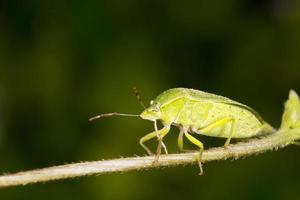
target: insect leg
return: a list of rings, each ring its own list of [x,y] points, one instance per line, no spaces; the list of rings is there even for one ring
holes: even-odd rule
[[[178,146],[180,150],[180,151],[184,151],[183,148],[183,137],[184,131],[181,127],[180,132],[178,138]]]
[[[163,138],[167,133],[163,135],[159,135],[158,138],[158,139],[161,144],[160,146],[162,147],[166,155],[167,154],[168,154],[167,148],[163,141],[162,140]]]
[[[166,154],[168,154],[168,152],[166,146],[163,142],[162,139],[164,136],[163,134],[163,136],[159,134],[157,126],[157,121],[154,121],[154,128],[157,136],[158,142],[157,150],[156,155],[158,155],[158,157],[161,153],[161,147],[163,148]]]
[[[297,122],[291,126],[292,129],[297,128],[299,128],[300,126],[300,122]]]
[[[295,141],[291,143],[291,144],[295,145],[300,146],[300,142],[297,142]]]
[[[226,125],[230,123],[231,123],[231,126],[229,136],[226,141],[224,145],[225,147],[229,145],[230,141],[235,130],[234,131],[235,126],[234,128],[235,123],[235,119],[231,117],[226,117],[224,118],[223,118],[219,120],[214,122],[203,128],[199,129],[200,132],[209,132],[213,130],[215,128],[224,127],[224,129]],[[221,133],[224,131],[223,129]]]
[[[188,140],[194,144],[198,147],[200,148],[199,153],[199,155],[197,157],[198,163],[200,170],[199,175],[202,175],[203,174],[203,170],[201,161],[202,155],[204,148],[204,146],[202,142],[201,142],[191,135],[185,130],[184,133]]]
[[[232,117],[231,120],[228,122],[231,122],[231,125],[229,137],[227,138],[224,144],[225,149],[230,143],[232,136],[234,132],[235,126],[235,121]]]
[[[163,147],[166,154],[168,153],[167,150],[166,146],[165,145],[162,140],[163,140],[164,136],[166,136],[170,129],[170,126],[169,125],[165,125],[161,130],[157,131],[155,131],[158,139],[158,144],[156,154],[155,162],[158,161],[159,158],[161,153],[161,147]]]
[[[185,152],[195,152],[195,150],[185,149],[183,147],[183,142],[184,128],[180,128],[180,132],[178,138],[178,146],[180,151]]]
[[[156,137],[157,133],[156,135],[156,132],[152,132],[142,137],[139,141],[140,144],[150,156],[151,155],[153,154],[151,151],[144,143],[145,142],[155,137]]]
[[[165,136],[168,132],[170,128],[170,127],[167,126],[165,127],[160,130],[152,132],[146,135],[139,140],[140,145],[144,148],[149,155],[153,155],[152,154],[151,150],[143,143],[145,142],[152,139],[153,138],[157,137],[157,133],[161,135]],[[165,133],[166,134],[161,134],[161,133]]]

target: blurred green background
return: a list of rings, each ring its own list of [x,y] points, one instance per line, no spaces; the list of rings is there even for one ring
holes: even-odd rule
[[[300,93],[300,0],[228,0],[170,1],[158,0],[148,1],[126,0],[47,1],[29,0],[5,0],[0,2],[0,170],[1,174],[73,162],[114,158],[121,156],[143,155],[145,153],[138,143],[139,138],[154,129],[152,123],[135,118],[123,118],[117,117],[90,123],[87,119],[96,114],[114,111],[133,113],[140,113],[142,108],[132,94],[132,87],[136,85],[147,103],[161,92],[171,87],[188,87],[220,94],[242,102],[256,109],[265,119],[276,127],[279,126],[284,102],[291,87]],[[66,200],[93,199],[217,199],[300,199],[300,172],[299,147],[291,146],[282,150],[236,161],[224,161],[205,164],[204,169],[205,175],[199,178],[197,166],[189,166],[137,172],[96,176],[0,190],[0,200],[27,199],[62,199]],[[170,152],[178,152],[176,141],[178,131],[174,128],[166,139]],[[218,139],[209,139],[208,146],[213,146]],[[155,149],[155,140],[149,145]]]

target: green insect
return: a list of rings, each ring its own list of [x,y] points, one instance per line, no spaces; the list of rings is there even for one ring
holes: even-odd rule
[[[170,129],[171,125],[177,126],[180,130],[178,141],[179,150],[184,151],[183,144],[183,138],[184,136],[192,143],[198,147],[198,151],[199,153],[197,157],[200,169],[200,174],[202,174],[201,158],[204,147],[203,143],[193,136],[191,134],[196,134],[216,137],[227,138],[224,145],[225,147],[229,145],[232,138],[247,138],[259,135],[265,132],[269,133],[275,130],[261,118],[257,112],[245,105],[225,97],[197,90],[184,88],[174,88],[165,91],[159,95],[156,99],[150,102],[150,106],[143,111],[140,115],[136,115],[117,113],[109,113],[97,116],[90,119],[91,120],[106,116],[118,115],[123,116],[139,116],[143,119],[153,121],[155,130],[140,139],[140,145],[145,149],[148,154],[152,154],[149,148],[143,143],[156,137],[158,140],[158,146],[156,152],[156,161],[158,160],[161,153],[162,148],[167,155],[167,150],[166,146],[163,142],[163,138],[167,135]],[[157,124],[158,120],[162,121],[163,127],[158,131]],[[140,96],[136,93],[139,100],[140,100]]]

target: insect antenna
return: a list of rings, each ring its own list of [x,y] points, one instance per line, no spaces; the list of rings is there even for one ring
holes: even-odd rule
[[[91,121],[105,117],[118,116],[125,116],[129,117],[127,116],[132,117],[138,117],[140,116],[136,114],[132,114],[118,113],[114,112],[112,113],[108,113],[97,115],[93,117],[92,117],[88,120]]]
[[[146,109],[145,104],[143,102],[138,90],[136,87],[133,87],[133,92],[139,102],[144,109]]]

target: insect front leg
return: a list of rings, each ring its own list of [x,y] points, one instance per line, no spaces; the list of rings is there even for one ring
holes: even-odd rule
[[[144,143],[145,142],[155,137],[156,137],[157,133],[156,132],[152,132],[142,137],[139,141],[140,144],[145,150],[148,154],[148,155],[152,155],[153,153],[151,151]]]
[[[157,146],[155,162],[157,162],[160,156],[161,152],[161,150],[162,146],[166,154],[168,153],[167,150],[167,149],[164,143],[163,144],[163,139],[168,133],[170,129],[170,125],[165,125],[162,129],[158,131],[156,126],[156,122],[155,125],[155,127],[156,131],[155,131],[157,136],[158,142],[158,146]]]
[[[157,125],[157,121],[154,122],[154,127],[158,141],[158,143],[156,155],[159,155],[156,157],[160,157],[159,156],[161,153],[161,148],[163,148],[165,152],[165,154],[169,154],[168,153],[166,146],[163,142],[162,139],[168,132],[164,134],[162,133],[161,135],[158,131]],[[158,158],[156,159],[158,160]]]
[[[202,155],[204,148],[204,147],[203,143],[198,140],[187,132],[187,130],[184,130],[184,134],[187,138],[187,139],[198,147],[199,147],[199,155],[197,157],[198,163],[200,170],[199,175],[202,175],[203,173],[202,162],[201,164]]]
[[[170,130],[170,126],[166,126],[161,129],[157,131],[154,131],[146,135],[139,140],[140,145],[142,146],[149,155],[153,155],[152,154],[151,150],[143,143],[145,142],[152,139],[153,138],[157,137],[157,135],[160,135],[159,140],[161,140],[161,143],[163,138],[169,131]]]

